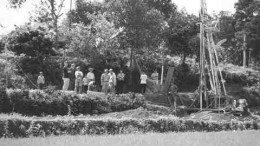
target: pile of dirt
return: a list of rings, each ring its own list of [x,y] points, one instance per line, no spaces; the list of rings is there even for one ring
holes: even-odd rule
[[[120,119],[121,118],[135,118],[139,119],[148,118],[155,118],[159,116],[159,115],[153,112],[154,111],[149,111],[143,108],[137,108],[139,109],[130,110],[119,112],[110,113],[106,114],[100,115],[100,117],[111,117]]]
[[[151,103],[153,104],[160,105],[164,106],[169,107],[171,106],[169,100],[168,95],[165,95],[161,93],[154,93],[152,94],[144,94],[145,99]],[[177,99],[177,103],[178,105],[187,106],[187,107],[191,106],[196,99],[195,98],[195,94],[193,93],[178,93],[175,98]]]
[[[195,120],[207,121],[222,122],[231,122],[232,120],[247,121],[255,120],[260,121],[260,116],[254,115],[250,115],[236,116],[230,113],[225,113],[227,114],[221,113],[217,113],[209,111],[202,111],[204,112],[200,112],[194,113],[185,117],[183,117],[184,119]]]

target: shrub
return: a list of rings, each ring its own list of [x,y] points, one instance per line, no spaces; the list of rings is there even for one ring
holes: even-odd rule
[[[260,128],[260,125],[255,121],[245,121],[243,122],[235,120],[230,123],[226,122],[221,122],[217,123],[208,121],[209,122],[204,121],[188,120],[180,119],[173,116],[163,116],[155,118],[140,119],[130,118],[119,118],[121,119],[107,117],[103,118],[98,117],[82,116],[77,116],[39,117],[25,117],[18,115],[1,115],[2,119],[0,119],[0,137],[22,137],[39,136],[62,135],[83,135],[87,134],[90,135],[113,134],[139,133],[156,132],[164,133],[165,132],[177,132],[200,131],[209,132],[213,131],[230,130],[256,130]]]
[[[139,94],[136,95],[132,94],[124,94],[117,97],[113,96],[105,97],[99,94],[77,94],[73,92],[68,91],[66,92],[62,91],[48,90],[44,91],[34,90],[7,89],[6,94],[3,90],[0,92],[2,99],[0,103],[0,112],[7,113],[14,112],[19,113],[25,115],[34,115],[38,116],[45,115],[65,115],[69,113],[74,115],[85,114],[97,114],[106,113],[138,108],[139,107],[145,106],[145,102],[143,96]]]

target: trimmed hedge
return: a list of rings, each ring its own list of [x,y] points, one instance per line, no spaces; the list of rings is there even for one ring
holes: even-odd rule
[[[125,118],[118,119],[114,118],[95,118],[88,116],[79,116],[75,117],[71,116],[61,117],[48,117],[42,118],[14,116],[4,115],[0,115],[2,118],[0,121],[0,137],[7,137],[11,138],[38,136],[66,135],[90,135],[113,134],[142,133],[153,132],[191,132],[198,131],[209,132],[213,131],[234,130],[256,130],[260,128],[260,124],[255,121],[248,121],[242,122],[234,120],[229,123],[221,122],[217,123],[215,122],[211,122],[188,120],[181,119],[171,116],[166,117],[166,116],[159,117],[154,119],[152,118],[145,119]]]
[[[24,115],[28,115],[32,116],[33,115],[37,116],[52,115],[65,115],[69,114],[75,115],[84,114],[99,114],[113,112],[122,111],[130,109],[134,109],[140,107],[145,107],[145,102],[144,97],[140,94],[124,94],[117,97],[113,96],[104,97],[100,95],[92,93],[93,94],[77,94],[73,92],[56,91],[52,91],[46,90],[47,91],[31,90],[9,89],[5,92],[0,90],[0,112],[5,113],[9,113],[13,112],[18,113]]]

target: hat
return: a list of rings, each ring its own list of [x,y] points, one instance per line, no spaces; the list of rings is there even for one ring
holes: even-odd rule
[[[40,72],[40,74],[43,74],[43,72]]]
[[[113,71],[113,69],[109,69],[109,71]]]
[[[108,70],[109,69],[105,69],[104,72],[107,72]]]

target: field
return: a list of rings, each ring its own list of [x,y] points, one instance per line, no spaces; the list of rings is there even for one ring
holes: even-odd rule
[[[222,146],[255,146],[259,145],[260,141],[259,137],[260,135],[260,131],[235,131],[233,132],[212,132],[208,133],[198,132],[174,133],[167,133],[163,134],[159,133],[137,134],[119,135],[87,136],[89,135],[83,136],[54,136],[43,138],[36,138],[10,139],[0,139],[0,145],[3,146],[64,146],[69,146],[73,145],[84,146],[82,145],[91,146],[133,146],[131,145],[138,146],[174,146],[172,145],[181,146],[181,145],[188,146],[197,146],[195,145],[202,146],[206,145],[209,146],[213,145]]]

